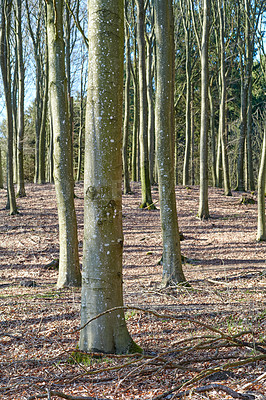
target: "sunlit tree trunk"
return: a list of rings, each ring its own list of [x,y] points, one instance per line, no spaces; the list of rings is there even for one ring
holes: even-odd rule
[[[216,187],[217,185],[216,163],[216,145],[215,124],[215,115],[213,102],[212,85],[211,83],[209,86],[209,97],[210,117],[210,125],[211,145],[212,164],[211,166],[212,176],[213,186]],[[220,139],[218,136],[218,140]]]
[[[11,81],[10,50],[10,46],[9,42],[10,38],[10,26],[12,1],[10,0],[4,1],[2,0],[0,4],[1,8],[0,43],[0,63],[2,75],[5,98],[7,127],[7,190],[8,196],[7,207],[11,216],[18,213],[17,208],[13,180],[13,132],[12,111],[11,88]]]
[[[88,0],[89,51],[88,90],[85,135],[84,220],[84,240],[81,309],[81,325],[101,313],[114,307],[123,305],[122,280],[122,255],[123,243],[122,220],[122,159],[121,155],[122,135],[123,67],[124,53],[123,49],[124,33],[124,0]],[[80,349],[84,351],[98,351],[108,353],[126,353],[131,351],[133,342],[127,330],[123,309],[107,314],[93,321],[81,330],[80,339]]]
[[[208,194],[208,135],[209,121],[208,98],[208,81],[209,77],[208,68],[208,58],[209,36],[210,1],[211,0],[203,0],[203,14],[202,31],[201,54],[201,120],[200,143],[200,193],[198,217],[201,219],[209,219]]]
[[[266,239],[266,235],[265,212],[265,202],[266,180],[266,127],[264,127],[264,137],[263,141],[262,150],[261,160],[258,179],[258,211],[257,234],[257,240],[260,241],[265,241]]]
[[[182,269],[179,232],[176,206],[175,189],[174,162],[174,131],[173,126],[174,112],[173,89],[174,85],[173,76],[173,59],[174,49],[172,4],[170,0],[155,0],[155,19],[157,67],[156,94],[155,122],[156,130],[156,149],[158,169],[160,209],[163,243],[163,270],[162,283],[165,287],[172,283],[186,282]]]
[[[147,88],[148,115],[148,142],[149,164],[149,173],[151,185],[153,185],[155,181],[154,178],[155,149],[155,119],[154,110],[153,79],[153,75],[154,66],[153,61],[154,53],[153,55],[154,41],[154,36],[153,23],[154,25],[153,16],[153,10],[151,6],[151,12],[150,20],[151,25],[150,30],[151,28],[151,33],[146,32],[146,48],[147,56],[146,60],[147,60],[146,66]]]
[[[67,286],[79,286],[81,282],[81,277],[79,263],[77,229],[77,224],[74,203],[74,188],[73,173],[71,159],[71,139],[69,122],[68,101],[65,68],[65,56],[63,34],[63,0],[47,0],[47,28],[48,50],[49,74],[49,82],[53,129],[54,139],[54,177],[57,200],[59,224],[60,256],[59,259],[59,272],[57,284],[59,288]]]
[[[127,0],[125,2],[125,13],[126,17],[125,28],[125,48],[126,52],[125,59],[125,72],[126,76],[125,80],[124,101],[124,115],[123,138],[123,145],[122,149],[123,159],[123,165],[124,195],[131,192],[129,175],[128,160],[128,151],[129,129],[130,105],[130,60],[131,54],[130,45],[130,41],[128,25],[127,16],[128,4]]]
[[[140,115],[139,133],[140,153],[140,166],[141,184],[142,198],[140,208],[155,208],[152,201],[149,171],[148,137],[148,111],[147,94],[146,71],[146,64],[145,60],[146,56],[144,29],[145,18],[144,17],[144,0],[136,0],[137,10],[137,35],[139,54],[139,93]]]
[[[39,164],[38,183],[40,184],[44,184],[45,182],[46,160],[46,126],[47,120],[48,98],[48,89],[49,75],[48,60],[47,47],[46,45],[45,63],[45,67],[44,88],[44,93],[42,105],[43,109],[42,110],[42,116],[40,128],[39,139]]]
[[[26,196],[24,181],[24,158],[23,153],[24,131],[24,67],[23,57],[22,30],[22,17],[21,12],[22,4],[21,0],[16,0],[15,6],[16,12],[16,34],[17,48],[18,70],[18,95],[17,130],[17,196],[22,197]]]
[[[228,160],[227,151],[227,140],[226,117],[226,85],[225,62],[225,50],[224,39],[225,35],[224,31],[225,17],[224,5],[223,0],[218,0],[218,10],[220,25],[220,80],[220,86],[221,84],[220,93],[220,99],[219,122],[219,137],[221,141],[222,149],[222,160],[223,170],[224,188],[224,192],[226,196],[232,196],[231,190],[230,181]]]
[[[184,36],[186,52],[186,129],[186,133],[185,150],[183,170],[183,185],[189,185],[189,172],[191,152],[191,91],[191,76],[192,72],[191,63],[191,19],[189,5],[182,5],[182,2],[180,2],[180,5],[182,13],[184,30]]]

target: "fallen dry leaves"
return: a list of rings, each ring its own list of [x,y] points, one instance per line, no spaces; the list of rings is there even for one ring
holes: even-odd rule
[[[162,268],[158,263],[162,252],[159,216],[159,202],[155,211],[139,210],[140,188],[138,184],[133,184],[134,195],[126,195],[123,199],[123,219],[125,239],[124,254],[124,301],[127,306],[126,315],[129,330],[133,338],[145,351],[145,355],[125,356],[99,355],[89,358],[86,363],[74,362],[71,356],[76,349],[79,332],[72,333],[79,325],[80,289],[55,290],[57,271],[43,268],[59,256],[57,217],[54,188],[50,184],[39,186],[29,184],[26,188],[28,197],[18,199],[20,215],[10,217],[4,208],[6,201],[6,191],[0,190],[0,399],[16,400],[40,398],[53,399],[65,398],[134,399],[176,399],[180,397],[190,399],[231,399],[236,392],[241,398],[263,399],[266,394],[265,356],[266,348],[265,326],[266,322],[265,292],[266,264],[266,243],[256,243],[256,204],[239,205],[241,194],[233,191],[233,197],[225,197],[220,189],[209,189],[209,207],[212,218],[207,221],[201,221],[196,218],[199,191],[197,187],[180,187],[176,189],[179,223],[185,239],[181,244],[182,252],[189,260],[184,266],[185,275],[193,288],[175,287],[164,289],[159,288]],[[83,215],[83,190],[81,184],[77,184],[75,190],[77,196],[76,205],[79,228],[80,254],[82,261]],[[153,201],[158,201],[158,190],[153,187]],[[35,281],[36,287],[24,286],[26,281]]]

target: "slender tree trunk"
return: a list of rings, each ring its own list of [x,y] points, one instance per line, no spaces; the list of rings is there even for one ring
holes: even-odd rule
[[[252,139],[252,76],[250,79],[248,90],[247,114],[247,137],[246,141],[247,145],[247,179],[248,189],[252,191],[256,190],[255,189],[254,177],[253,166],[253,160]]]
[[[3,189],[4,188],[3,177],[3,171],[2,162],[2,158],[1,147],[0,150],[0,189]]]
[[[172,4],[170,0],[163,1],[155,0],[155,24],[157,52],[156,111],[155,115],[156,137],[156,149],[158,168],[159,189],[160,203],[160,209],[163,243],[163,270],[162,283],[165,287],[172,283],[186,282],[182,268],[181,256],[175,193],[174,158],[174,138],[173,123],[174,113],[173,90],[174,83],[173,78],[173,56],[174,48],[173,35]]]
[[[80,108],[79,115],[79,127],[78,148],[78,161],[77,170],[76,181],[80,181],[81,177],[82,154],[82,142],[84,127],[84,104],[83,83],[83,61],[81,66],[80,87],[80,105],[79,110]]]
[[[266,239],[266,235],[265,212],[265,202],[266,180],[266,127],[264,127],[264,137],[263,141],[262,150],[261,160],[258,179],[258,212],[257,235],[257,240],[260,241],[265,241]]]
[[[191,86],[191,109],[190,114],[191,122],[190,127],[191,125],[191,185],[195,185],[195,163],[194,159],[195,147],[195,142],[194,123],[194,87],[192,83]]]
[[[191,28],[190,23],[190,16],[187,10],[186,20],[183,19],[183,22],[185,34],[186,60],[186,133],[185,150],[183,172],[183,185],[189,185],[189,171],[191,151],[191,114],[190,116],[191,108],[191,53],[190,32]]]
[[[57,287],[74,286],[80,286],[81,279],[78,250],[77,225],[74,203],[74,188],[73,173],[71,159],[71,142],[68,107],[68,101],[65,70],[65,58],[63,34],[63,23],[62,19],[63,11],[63,0],[47,0],[47,28],[48,50],[49,76],[49,82],[54,140],[54,173],[55,187],[57,199],[59,224],[60,255],[59,262],[59,274],[57,283]]]
[[[132,176],[131,177],[133,182],[136,182],[138,179],[138,148],[139,126],[139,96],[138,79],[137,56],[137,52],[136,33],[133,40],[134,45],[133,52],[134,59],[133,63],[133,67],[131,70],[133,82],[134,90],[134,116],[133,127],[132,148],[131,167],[132,171],[131,172]],[[133,14],[132,18],[134,22],[135,22],[134,4],[132,4],[132,14]],[[138,29],[134,23],[135,29]]]
[[[88,89],[85,135],[84,222],[84,241],[82,287],[81,302],[81,326],[97,315],[114,307],[123,306],[122,279],[122,255],[123,243],[122,220],[122,193],[121,189],[122,175],[122,159],[121,155],[122,133],[123,69],[124,11],[124,0],[88,0],[89,52]],[[129,353],[133,348],[133,342],[127,330],[123,309],[108,313],[86,325],[81,331],[80,338],[80,349],[84,351],[98,351],[108,353]]]
[[[13,180],[13,132],[12,111],[11,88],[10,46],[9,47],[10,34],[10,30],[11,8],[12,4],[11,0],[2,1],[1,6],[0,47],[0,63],[2,75],[5,98],[6,111],[7,119],[7,186],[8,198],[7,207],[11,216],[18,213],[17,208]]]
[[[210,0],[203,0],[203,20],[202,31],[201,54],[201,120],[200,143],[200,193],[198,217],[201,219],[209,219],[208,196],[208,133],[209,123],[208,100],[208,82],[209,78],[208,67],[208,57],[209,35],[210,2]]]
[[[17,138],[17,177],[17,196],[22,197],[26,196],[24,181],[24,158],[23,153],[24,131],[24,70],[23,53],[22,36],[22,32],[21,28],[22,20],[21,12],[22,4],[21,0],[16,0],[16,33],[17,47],[18,69],[18,99]]]
[[[123,157],[124,189],[124,194],[130,193],[131,191],[129,175],[128,160],[128,144],[129,134],[130,100],[130,55],[130,39],[129,34],[128,23],[126,20],[125,25],[125,45],[126,51],[125,70],[126,76],[125,80],[124,101],[124,115],[123,138],[123,142],[122,153]],[[128,3],[126,0],[125,5],[125,13],[127,18]]]
[[[213,101],[212,88],[211,84],[209,87],[209,97],[210,117],[210,123],[211,143],[211,147],[212,163],[211,168],[212,172],[212,176],[213,186],[216,187],[217,185],[216,165],[216,144],[215,125],[215,117]],[[218,137],[219,141],[220,137]]]
[[[137,35],[139,54],[139,93],[140,115],[139,135],[140,151],[140,167],[141,183],[142,199],[140,207],[141,208],[155,209],[152,201],[150,180],[149,171],[148,137],[148,113],[147,94],[146,71],[146,66],[145,57],[146,53],[145,49],[144,26],[144,0],[136,0],[137,10]]]
[[[45,183],[46,157],[46,126],[47,120],[48,98],[48,85],[49,75],[48,60],[47,49],[46,47],[46,51],[45,76],[44,93],[43,104],[42,102],[43,107],[42,114],[41,112],[42,118],[40,127],[39,140],[39,165],[38,182],[39,184],[43,184]]]
[[[225,65],[225,61],[224,28],[225,21],[224,20],[224,4],[222,4],[222,0],[218,0],[218,9],[220,24],[220,81],[221,85],[220,96],[219,124],[219,134],[221,142],[222,148],[222,163],[223,167],[224,189],[224,193],[227,197],[232,195],[231,191],[229,171],[227,152],[227,140],[226,117],[226,82]]]
[[[149,169],[150,179],[151,185],[154,184],[154,173],[155,151],[155,125],[153,90],[153,57],[152,52],[153,34],[149,36],[146,33],[147,53],[147,74],[146,72],[147,79],[147,90],[148,112],[148,133],[149,165]]]

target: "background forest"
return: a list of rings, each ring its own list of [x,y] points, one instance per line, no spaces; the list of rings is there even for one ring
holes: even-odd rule
[[[165,398],[224,398],[265,399],[265,258],[266,124],[265,103],[266,81],[265,24],[266,1],[184,0],[68,0],[0,0],[0,92],[1,104],[0,131],[1,245],[1,302],[4,310],[0,333],[3,339],[3,399],[63,398],[72,399],[141,398],[157,400]],[[55,315],[48,305],[47,298],[53,305]]]

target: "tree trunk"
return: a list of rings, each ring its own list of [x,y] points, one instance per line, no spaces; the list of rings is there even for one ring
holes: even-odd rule
[[[49,82],[51,105],[54,140],[54,178],[58,209],[60,250],[59,267],[59,274],[57,284],[58,288],[69,286],[80,286],[81,279],[78,250],[77,225],[74,203],[74,188],[73,173],[71,159],[71,141],[68,108],[68,101],[65,70],[65,59],[62,16],[63,12],[63,0],[47,0],[47,28],[48,50],[49,76]]]
[[[265,212],[265,202],[266,180],[266,127],[264,127],[264,137],[263,141],[262,150],[261,160],[258,179],[258,212],[257,235],[257,240],[260,241],[265,241],[266,239],[266,235]]]
[[[229,171],[227,152],[227,140],[226,117],[226,85],[225,62],[225,56],[224,33],[224,23],[225,25],[224,17],[225,19],[224,10],[224,4],[221,3],[221,0],[218,0],[218,9],[220,25],[220,82],[221,86],[220,95],[219,125],[219,136],[221,141],[222,149],[222,163],[223,167],[224,189],[224,193],[227,197],[232,195],[231,191]]]
[[[17,130],[17,196],[22,197],[26,196],[24,181],[24,167],[23,152],[24,130],[24,67],[23,56],[22,33],[21,29],[22,19],[21,12],[22,4],[21,0],[16,0],[15,7],[16,5],[16,35],[17,47],[18,69],[18,97]]]
[[[0,189],[3,189],[4,188],[3,177],[3,171],[2,162],[2,158],[1,147],[0,150]]]
[[[212,89],[212,85],[209,85],[209,97],[210,117],[210,124],[211,144],[212,165],[212,167],[211,165],[213,186],[216,187],[217,185],[216,163],[216,148],[215,121],[215,117],[213,101]],[[218,134],[218,136],[218,141],[220,138]]]
[[[183,21],[186,52],[186,128],[185,153],[184,157],[183,176],[183,185],[189,185],[189,173],[191,150],[191,71],[191,44],[190,40],[191,32],[191,20],[188,6],[186,8],[186,13],[183,17]]]
[[[153,33],[149,35],[146,32],[147,54],[147,69],[146,73],[147,79],[147,90],[148,112],[148,141],[149,163],[149,173],[151,185],[155,183],[154,176],[155,151],[155,123],[154,109],[153,86],[153,57],[152,53],[153,41]],[[151,27],[152,33],[153,31]],[[153,15],[152,18],[153,20]]]
[[[47,45],[46,47],[46,52],[45,75],[44,94],[43,103],[42,118],[40,127],[39,140],[39,164],[38,183],[40,184],[44,184],[45,182],[45,178],[46,162],[45,164],[46,158],[46,125],[47,119],[48,97],[48,91],[49,69],[48,64]]]
[[[129,22],[125,21],[125,46],[126,50],[125,69],[126,76],[125,80],[124,101],[124,115],[123,138],[123,145],[122,149],[123,159],[124,188],[124,195],[131,192],[129,175],[128,160],[128,150],[129,128],[130,101],[130,92],[129,94],[130,88],[130,39],[129,34],[128,23]],[[127,16],[128,4],[126,0],[125,5],[125,15]]]
[[[140,151],[140,167],[141,183],[142,199],[140,208],[156,209],[152,201],[150,180],[149,171],[148,137],[148,114],[147,93],[146,72],[146,68],[145,55],[146,57],[144,30],[145,21],[144,14],[144,0],[136,0],[137,10],[137,35],[139,54],[139,93],[140,115],[139,135]]]
[[[200,193],[198,217],[201,219],[209,219],[208,196],[208,133],[209,123],[208,100],[208,84],[209,86],[208,78],[208,56],[209,34],[210,3],[210,0],[203,0],[203,20],[202,31],[201,54],[201,120],[200,143]]]
[[[6,2],[2,1],[1,6],[0,46],[0,61],[3,83],[5,98],[6,111],[7,119],[7,188],[8,196],[7,207],[11,216],[18,213],[17,208],[13,180],[13,134],[12,111],[11,88],[10,45],[9,46],[10,34],[10,27],[11,11],[12,1],[8,0]]]
[[[122,162],[121,151],[122,137],[123,67],[124,53],[123,49],[124,31],[124,0],[88,0],[89,49],[88,90],[85,137],[84,218],[84,241],[82,287],[81,302],[81,325],[85,324],[88,320],[109,309],[123,305],[122,280],[122,255],[123,243],[122,220]],[[80,349],[84,351],[96,351],[108,353],[126,353],[131,351],[133,343],[126,326],[124,313],[122,309],[108,313],[93,321],[81,330],[80,339]]]
[[[156,149],[158,170],[160,209],[163,243],[163,271],[162,282],[163,286],[167,286],[172,283],[181,283],[185,282],[185,278],[182,269],[180,241],[176,206],[175,189],[174,162],[174,135],[173,124],[174,112],[173,89],[174,84],[173,77],[173,56],[174,48],[173,35],[172,4],[170,0],[162,2],[161,0],[155,0],[155,24],[157,53],[156,108],[155,116],[156,136]]]

